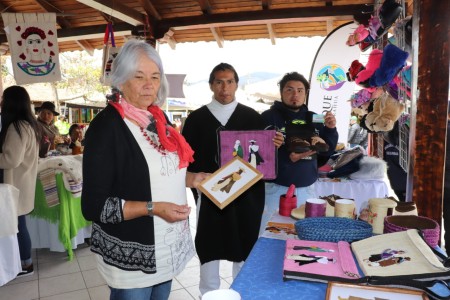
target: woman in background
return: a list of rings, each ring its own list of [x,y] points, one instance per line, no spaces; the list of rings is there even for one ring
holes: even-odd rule
[[[2,130],[0,133],[0,168],[4,170],[4,183],[11,184],[20,190],[18,206],[18,241],[23,271],[17,276],[30,275],[34,272],[31,255],[31,241],[26,224],[25,215],[29,213],[34,209],[35,188],[37,173],[39,144],[39,131],[36,119],[31,109],[31,103],[29,95],[23,87],[17,86],[11,86],[4,90],[1,106],[2,116],[1,120]]]

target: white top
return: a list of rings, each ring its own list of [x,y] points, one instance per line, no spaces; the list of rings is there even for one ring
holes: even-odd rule
[[[236,108],[238,102],[235,100],[228,104],[222,104],[213,98],[211,102],[207,105],[207,107],[218,121],[224,126],[226,125],[229,119]]]
[[[190,231],[188,220],[173,223],[169,223],[159,217],[155,216],[154,220],[155,242],[155,250],[157,273],[153,274],[147,274],[140,271],[125,271],[107,264],[103,260],[101,256],[97,254],[98,269],[110,287],[123,289],[149,287],[170,280],[181,272],[189,260],[194,256],[195,252],[194,246]],[[145,139],[138,126],[125,119],[125,122],[128,126],[142,150],[146,159],[150,173],[152,201],[157,202],[165,201],[180,204],[187,204],[185,181],[186,168],[178,169],[179,159],[176,153],[167,152],[165,156],[160,153]],[[147,132],[148,135],[153,137],[157,140],[157,135]]]

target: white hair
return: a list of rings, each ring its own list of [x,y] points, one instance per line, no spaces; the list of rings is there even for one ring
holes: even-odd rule
[[[161,59],[157,51],[149,44],[143,41],[135,40],[130,40],[124,44],[119,53],[113,61],[111,69],[111,85],[116,88],[120,89],[119,87],[132,78],[138,69],[138,59],[140,55],[145,55],[158,66],[161,76],[161,80],[160,87],[157,94],[157,98],[154,104],[161,107],[165,102],[169,92],[169,86],[163,67]]]

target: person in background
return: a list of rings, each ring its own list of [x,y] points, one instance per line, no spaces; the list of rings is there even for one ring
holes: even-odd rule
[[[348,138],[347,138],[350,149],[351,148],[358,146],[361,142],[362,141],[360,133],[362,128],[360,126],[357,121],[359,119],[355,116],[351,116],[350,120],[350,124],[348,132]]]
[[[5,89],[3,93],[3,99],[1,103],[2,117],[1,121],[2,129],[0,133],[0,168],[4,170],[4,183],[10,184],[14,186],[20,191],[18,205],[18,234],[17,234],[22,265],[22,271],[17,276],[31,275],[34,271],[31,254],[31,241],[26,224],[25,215],[31,212],[34,208],[35,189],[37,174],[39,143],[39,128],[35,117],[32,111],[30,98],[27,92],[23,87],[17,86],[12,86]]]
[[[197,200],[198,217],[195,243],[198,256],[200,260],[200,281],[199,288],[202,295],[209,291],[220,288],[220,260],[233,261],[232,277],[235,278],[251,250],[257,239],[264,203],[264,184],[261,179],[222,210],[217,207],[205,194],[200,194]],[[186,119],[182,133],[195,152],[194,157],[194,162],[189,165],[188,171],[212,173],[219,169],[218,156],[219,151],[217,142],[219,129],[232,130],[262,130],[265,126],[260,114],[251,108],[239,103],[236,99],[235,94],[238,87],[239,77],[234,67],[226,63],[221,63],[214,67],[209,77],[209,86],[213,93],[212,102],[192,112]],[[283,140],[280,134],[275,139],[274,144],[280,146]]]
[[[318,177],[318,156],[325,160],[334,153],[338,139],[338,135],[335,116],[331,112],[327,112],[324,118],[324,123],[313,123],[312,118],[315,112],[309,111],[305,103],[310,85],[303,75],[296,72],[292,72],[284,75],[279,84],[280,89],[281,101],[277,101],[266,111],[261,114],[263,118],[266,126],[272,126],[280,130],[285,133],[285,128],[288,123],[300,123],[312,126],[321,139],[328,145],[328,151],[317,154],[316,151],[310,150],[302,153],[290,152],[285,144],[278,149],[278,169],[277,178],[271,181],[267,181],[265,185],[265,191],[266,199],[263,216],[263,219],[261,223],[260,234],[264,232],[266,225],[270,218],[278,209],[280,196],[286,193],[291,184],[295,185],[296,189],[295,193],[297,197],[297,207],[306,202],[306,199],[316,197],[313,185]]]
[[[59,116],[54,124],[58,129],[60,134],[62,135],[66,135],[69,134],[69,130],[71,125],[70,124],[64,116]]]
[[[79,143],[80,146],[84,146],[83,128],[81,125],[74,123],[76,124],[72,124],[69,129],[68,132],[70,139],[70,143],[69,148],[73,149],[74,146]]]
[[[111,77],[114,94],[106,107],[93,119],[86,133],[83,163],[83,191],[81,199],[83,216],[87,219],[93,221],[92,228],[91,249],[95,254],[98,270],[110,288],[110,300],[168,299],[173,277],[179,274],[195,253],[188,220],[190,209],[187,204],[186,187],[196,187],[207,175],[202,173],[196,174],[186,172],[186,168],[193,159],[193,151],[182,136],[167,122],[167,118],[160,107],[165,103],[168,92],[168,84],[159,54],[152,46],[143,41],[129,40],[123,47],[113,62]]]
[[[59,143],[70,142],[67,138],[65,139],[61,136],[58,129],[54,124],[54,118],[60,114],[55,110],[55,105],[51,102],[47,101],[42,103],[40,107],[35,108],[35,110],[38,115],[37,120],[40,128],[40,132],[41,138],[39,148],[39,157],[44,158],[47,156],[48,151],[54,149],[55,144]]]
[[[383,135],[384,141],[385,141],[383,149],[383,159],[387,164],[387,174],[391,187],[394,191],[399,201],[405,202],[406,196],[407,174],[400,164],[399,147],[399,123],[400,122],[396,121],[392,130],[388,132],[384,132]]]

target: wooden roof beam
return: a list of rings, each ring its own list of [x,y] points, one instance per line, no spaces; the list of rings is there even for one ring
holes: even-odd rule
[[[276,45],[276,35],[273,29],[272,24],[267,24],[268,31],[270,40],[271,40],[272,45]]]
[[[165,42],[169,45],[172,50],[175,50],[176,48],[176,41],[173,37],[174,32],[171,30],[169,30],[164,36],[164,37],[160,39],[160,42]]]
[[[145,15],[136,10],[132,9],[127,6],[116,1],[104,0],[76,0],[79,2],[96,9],[102,12],[112,16],[130,24],[135,26],[142,25],[145,19]]]
[[[99,25],[90,26],[75,28],[66,28],[57,30],[58,42],[71,41],[81,40],[86,39],[96,39],[100,38],[103,39],[105,31],[105,24]],[[129,35],[140,36],[139,33],[144,31],[144,26],[133,26],[127,23],[119,23],[114,25],[114,36],[125,36]],[[7,42],[7,38],[5,34],[0,34],[0,44]]]
[[[324,21],[331,18],[333,20],[343,20],[353,18],[354,14],[373,10],[373,6],[361,5],[343,5],[340,6],[303,8],[295,8],[271,10],[241,12],[194,16],[189,17],[173,18],[159,21],[155,30],[155,37],[160,38],[171,28],[175,30],[192,29],[201,29],[213,27],[215,28],[219,27],[277,23],[307,22],[316,21]]]
[[[223,35],[219,28],[210,27],[211,32],[213,35],[220,49],[224,47],[224,40]]]
[[[85,40],[76,40],[76,43],[83,49],[91,56],[95,55],[94,54],[94,50],[95,50],[89,42]]]
[[[272,0],[262,0],[261,3],[262,8],[265,10],[270,9],[270,7],[272,4]]]
[[[52,13],[59,13],[61,12],[54,7],[55,6],[49,5],[50,4],[46,1],[40,0],[34,0],[37,4],[47,12]],[[58,14],[56,18],[57,20],[57,24],[62,28],[70,28],[71,26],[70,22],[67,21],[64,17],[64,16],[59,15],[58,17]]]
[[[142,6],[149,17],[150,19],[159,21],[160,20],[162,19],[159,13],[154,6],[150,0],[140,0]]]
[[[212,7],[209,1],[210,0],[199,0],[197,1],[200,6],[203,13],[203,14],[208,15],[212,14]]]

